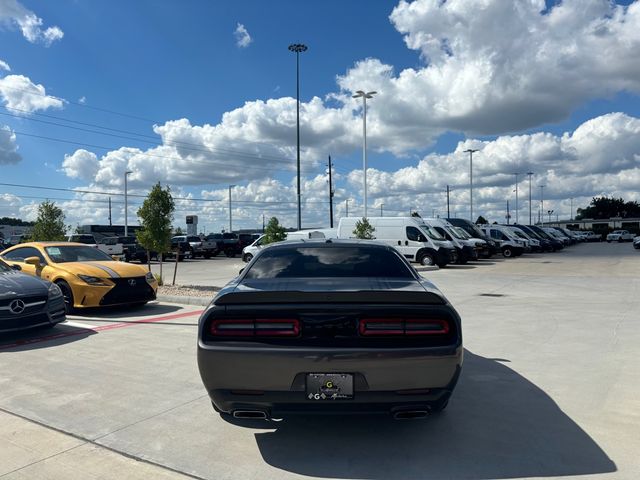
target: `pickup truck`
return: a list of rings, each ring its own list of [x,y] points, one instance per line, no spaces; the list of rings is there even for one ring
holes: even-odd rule
[[[102,251],[109,255],[116,256],[122,256],[124,253],[124,245],[120,242],[118,237],[106,237],[97,242],[97,248]]]
[[[207,259],[210,258],[218,253],[217,243],[204,240],[197,236],[186,236],[176,236],[172,238],[172,242],[185,242],[189,244],[193,258],[200,256]]]
[[[214,234],[211,234],[206,237],[206,240],[210,242],[216,242],[217,245],[218,253],[222,252],[228,257],[233,257],[237,254],[242,253],[240,241],[237,235],[233,233],[218,233]]]

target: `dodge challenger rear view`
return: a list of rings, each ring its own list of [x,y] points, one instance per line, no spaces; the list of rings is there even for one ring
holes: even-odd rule
[[[249,418],[279,418],[294,414],[328,414],[386,413],[398,418],[421,417],[444,409],[459,377],[463,353],[460,317],[434,285],[419,276],[406,260],[392,247],[377,242],[328,240],[320,242],[282,242],[262,249],[237,278],[221,289],[199,320],[198,363],[201,377],[216,410],[224,417]]]

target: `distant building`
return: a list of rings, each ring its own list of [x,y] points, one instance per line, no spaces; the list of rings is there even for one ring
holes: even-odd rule
[[[602,219],[561,220],[559,221],[544,222],[544,225],[553,226],[558,226],[572,230],[591,230],[597,233],[603,233],[618,229],[627,230],[633,233],[640,234],[640,218],[627,218],[615,217],[617,218]]]

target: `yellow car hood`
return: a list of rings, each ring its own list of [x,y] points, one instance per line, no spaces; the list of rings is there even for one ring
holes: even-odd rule
[[[133,265],[125,262],[115,261],[85,261],[83,262],[71,262],[55,264],[55,267],[75,275],[85,275],[103,278],[125,278],[145,276],[147,272],[146,268],[140,265]]]

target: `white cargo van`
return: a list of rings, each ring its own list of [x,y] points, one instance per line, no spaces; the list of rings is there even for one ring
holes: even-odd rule
[[[293,232],[288,232],[287,235],[286,240],[319,240],[333,238],[337,238],[337,229],[310,229],[306,230],[302,230]]]
[[[511,232],[511,230],[500,225],[494,224],[490,225],[484,225],[480,226],[485,233],[493,239],[499,242],[502,253],[505,258],[522,255],[525,249],[525,241]]]
[[[377,241],[383,242],[394,247],[409,260],[424,265],[432,265],[436,264],[441,267],[456,260],[456,251],[452,244],[431,227],[423,222],[420,217],[368,217],[368,221],[375,229],[373,235]],[[355,238],[353,232],[357,222],[362,219],[356,217],[342,217],[338,226],[338,238],[344,239]]]
[[[470,239],[466,238],[456,230],[454,226],[444,219],[430,217],[432,218],[424,218],[424,222],[434,228],[443,236],[452,243],[457,250],[458,255],[458,259],[457,263],[463,264],[470,260],[477,260],[479,256],[478,251],[479,249],[477,243],[482,245],[486,244],[482,239]]]

